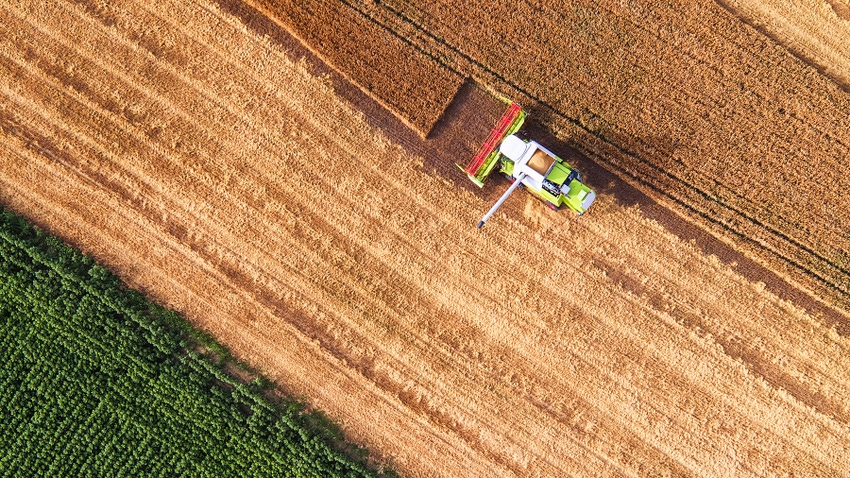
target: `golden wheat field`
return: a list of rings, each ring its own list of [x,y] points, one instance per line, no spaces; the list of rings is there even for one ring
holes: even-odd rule
[[[632,201],[621,192],[631,186],[564,146],[572,162],[598,172],[599,199],[585,216],[551,212],[529,195],[517,192],[480,232],[473,226],[507,184],[495,178],[483,192],[469,186],[451,162],[470,157],[499,113],[499,105],[475,87],[466,86],[427,139],[411,134],[312,55],[298,54],[213,1],[34,2],[2,0],[0,12],[0,202],[114,269],[128,284],[181,313],[279,384],[283,392],[304,397],[343,425],[347,435],[406,476],[737,476],[850,477],[850,315],[801,291],[718,240],[713,254],[669,224],[690,224],[638,192]]]
[[[793,2],[611,0],[482,2],[384,0],[380,2],[321,0],[300,3],[247,0],[300,36],[314,38],[315,50],[339,69],[365,89],[404,118],[421,98],[404,87],[386,89],[362,73],[364,62],[395,83],[396,60],[382,45],[404,39],[398,58],[415,58],[424,53],[445,69],[411,65],[410,78],[433,76],[434,105],[453,91],[443,79],[447,71],[520,102],[559,137],[716,236],[845,310],[850,296],[850,224],[844,211],[850,202],[850,182],[845,174],[850,134],[847,125],[850,108],[846,76],[846,0]],[[338,16],[370,19],[378,36],[356,55],[344,55],[360,28],[340,36]],[[334,25],[316,33],[314,25]],[[252,15],[241,12],[240,16],[250,23]]]

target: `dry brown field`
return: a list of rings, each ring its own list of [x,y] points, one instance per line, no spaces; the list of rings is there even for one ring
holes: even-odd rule
[[[850,476],[850,317],[784,282],[783,278],[695,228],[636,188],[550,136],[554,149],[587,171],[587,180],[603,193],[584,217],[550,211],[529,196],[517,192],[481,232],[473,226],[506,184],[497,177],[484,192],[467,184],[451,162],[472,155],[501,107],[473,86],[464,86],[426,140],[413,133],[314,57],[283,41],[271,24],[232,14],[238,8],[205,1],[34,2],[2,0],[0,10],[0,202],[95,257],[157,301],[178,310],[291,393],[304,397],[343,424],[348,435],[407,476]],[[829,229],[820,248],[838,247],[845,218],[807,224],[806,241]],[[718,132],[696,122],[710,149],[731,138],[731,125],[718,121]],[[824,126],[838,151],[845,143],[834,118]],[[557,129],[570,122],[542,106],[537,111]],[[847,179],[834,174],[825,202],[844,200],[833,188]],[[808,91],[831,91],[828,83],[811,76]],[[612,96],[609,114],[625,115]],[[690,154],[700,142],[693,138],[681,147]],[[842,100],[820,112],[840,114]],[[579,101],[565,96],[561,108]],[[688,166],[684,155],[670,160]]]
[[[850,155],[850,99],[845,82],[848,69],[846,0],[794,2],[684,0],[671,2],[622,0],[504,2],[319,0],[305,3],[316,16],[329,11],[329,24],[338,7],[360,18],[369,17],[387,37],[403,38],[411,48],[439,61],[446,69],[519,101],[558,136],[641,189],[745,253],[845,310],[850,304],[850,215],[844,213],[850,203],[850,178],[845,173]],[[248,0],[297,33],[300,24],[289,21],[289,2]],[[367,49],[354,59],[335,58],[335,41],[326,41],[321,52],[344,72],[371,55]],[[392,58],[378,53],[371,65],[389,73],[394,71]],[[384,103],[412,101],[402,89],[392,91]],[[388,90],[371,90],[379,99]]]

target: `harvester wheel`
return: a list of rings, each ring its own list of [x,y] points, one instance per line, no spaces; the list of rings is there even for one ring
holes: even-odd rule
[[[505,174],[506,177],[509,182],[509,183],[513,184],[516,180],[517,179],[508,174]],[[521,183],[519,183],[521,184],[517,187],[521,189],[525,188],[525,184]]]
[[[554,211],[558,211],[560,209],[559,206],[558,206],[553,203],[549,201],[546,201],[546,206],[552,210]]]

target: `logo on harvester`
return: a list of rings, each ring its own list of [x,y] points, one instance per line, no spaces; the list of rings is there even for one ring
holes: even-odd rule
[[[516,135],[524,123],[527,113],[517,104],[512,102],[503,114],[483,145],[467,166],[461,168],[476,185],[483,187],[484,181],[492,172],[497,164],[512,184],[484,216],[477,226],[479,230],[485,223],[517,188],[524,187],[545,201],[547,206],[554,210],[559,210],[564,204],[581,215],[589,208],[596,196],[595,192],[584,184],[578,171],[535,141],[522,139]]]

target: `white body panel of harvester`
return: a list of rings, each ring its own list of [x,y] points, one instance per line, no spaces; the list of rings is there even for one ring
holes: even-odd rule
[[[587,210],[592,204],[595,200],[596,196],[595,192],[591,190],[591,191],[587,193],[585,197],[583,199],[581,206],[582,209]]]

